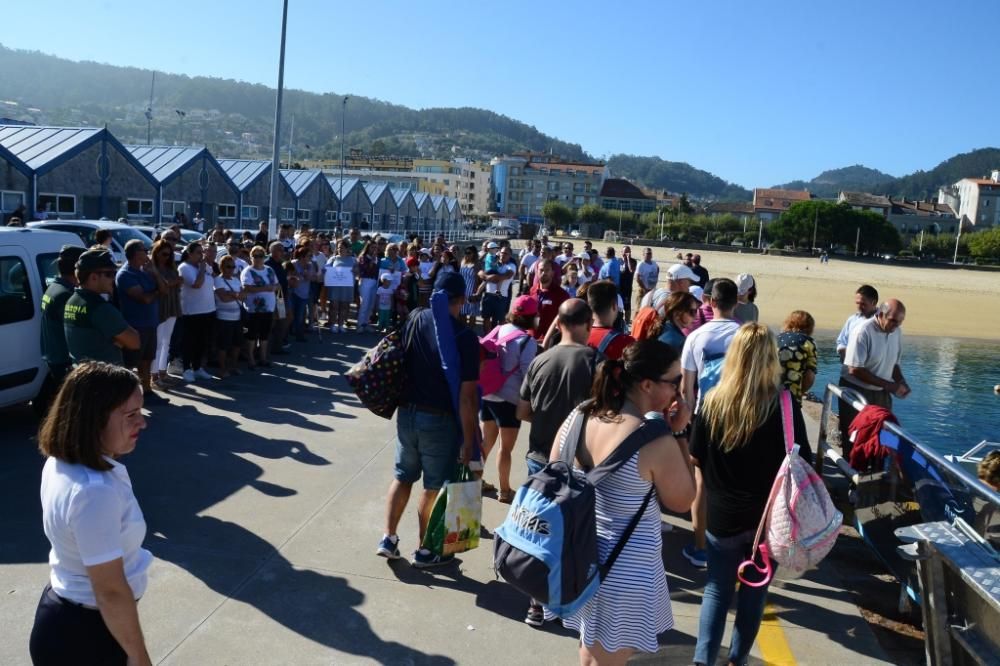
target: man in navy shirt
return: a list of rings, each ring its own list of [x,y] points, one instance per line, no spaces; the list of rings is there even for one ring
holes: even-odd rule
[[[459,461],[467,465],[472,457],[478,426],[479,341],[474,332],[460,323],[458,317],[465,300],[465,281],[458,272],[442,273],[437,277],[432,303],[443,294],[447,299],[447,314],[439,312],[436,320],[434,308],[421,308],[412,313],[403,329],[406,375],[410,378],[403,390],[397,414],[397,436],[394,478],[388,491],[385,532],[377,550],[378,555],[391,559],[399,558],[397,527],[409,499],[413,484],[423,476],[424,489],[418,500],[419,540],[422,541],[434,502],[441,487],[452,479]],[[450,561],[454,556],[438,556],[421,547],[413,555],[412,565],[419,568],[441,565]],[[458,382],[453,390],[443,367],[448,356],[458,357]],[[452,391],[458,391],[457,414]]]
[[[150,367],[156,352],[156,331],[159,321],[158,300],[159,296],[158,285],[154,277],[145,271],[150,259],[142,240],[134,239],[127,242],[124,249],[126,262],[118,271],[115,280],[120,310],[126,322],[139,333],[140,345],[138,350],[127,350],[123,353],[125,366],[137,369],[143,389],[146,403],[160,402],[164,399],[152,392]]]

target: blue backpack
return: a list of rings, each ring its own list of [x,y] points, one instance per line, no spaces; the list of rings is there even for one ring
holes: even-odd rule
[[[667,424],[661,419],[648,419],[618,446],[602,463],[586,473],[573,467],[578,444],[584,433],[585,417],[581,411],[586,403],[573,411],[559,460],[549,464],[530,478],[517,492],[504,523],[496,530],[494,544],[494,566],[496,573],[519,591],[545,606],[558,616],[565,617],[579,610],[596,592],[602,581],[608,574],[646,510],[655,490],[651,489],[605,562],[599,562],[596,523],[596,485],[626,462],[647,443],[668,433]]]

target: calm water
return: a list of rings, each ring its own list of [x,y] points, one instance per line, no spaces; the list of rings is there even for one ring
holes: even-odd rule
[[[1000,395],[995,395],[993,387],[1000,382],[1000,342],[959,340],[950,338],[904,336],[902,370],[913,392],[904,400],[894,399],[894,410],[902,427],[922,442],[944,453],[962,453],[984,439],[1000,442]],[[819,333],[815,337],[819,352],[819,372],[814,391],[819,397],[827,383],[837,383],[839,375],[839,359],[835,350],[835,334]]]

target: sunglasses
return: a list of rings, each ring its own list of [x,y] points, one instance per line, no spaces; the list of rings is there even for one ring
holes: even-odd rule
[[[660,383],[668,384],[673,386],[675,390],[679,390],[682,379],[682,375],[678,375],[675,377],[666,379],[662,378],[654,379],[653,381]]]

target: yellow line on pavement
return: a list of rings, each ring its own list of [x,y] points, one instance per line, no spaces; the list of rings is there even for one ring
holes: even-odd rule
[[[774,608],[769,602],[766,606],[757,638],[757,642],[763,661],[770,666],[793,666],[797,663],[791,650]]]

